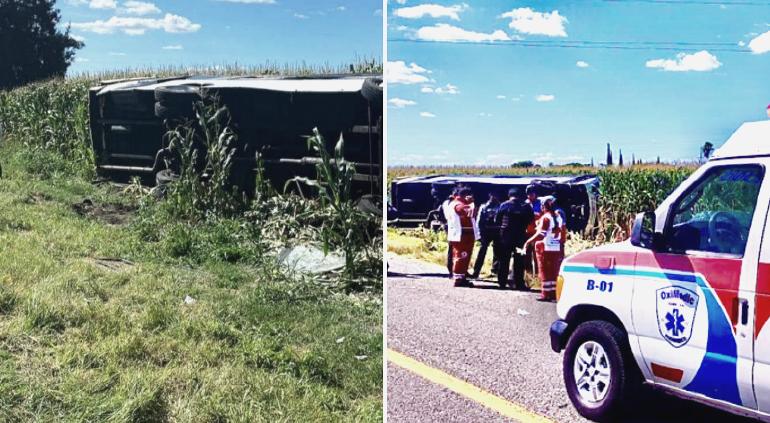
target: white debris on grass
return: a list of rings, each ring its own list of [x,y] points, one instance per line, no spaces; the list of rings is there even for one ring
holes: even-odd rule
[[[278,261],[281,265],[298,272],[313,274],[319,274],[326,273],[341,269],[345,266],[345,260],[344,256],[331,252],[325,255],[322,249],[314,246],[301,245],[296,247],[284,248],[278,255]]]
[[[184,299],[184,304],[187,305],[191,305],[196,303],[198,301],[192,297],[188,295],[186,295],[186,296]]]
[[[341,344],[343,341],[344,343],[345,337],[341,337],[337,339],[336,338],[336,343],[339,344]]]

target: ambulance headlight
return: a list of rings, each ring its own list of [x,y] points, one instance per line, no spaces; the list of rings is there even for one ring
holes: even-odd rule
[[[561,295],[564,282],[564,278],[563,275],[559,274],[556,281],[556,297],[557,301],[559,300]]]

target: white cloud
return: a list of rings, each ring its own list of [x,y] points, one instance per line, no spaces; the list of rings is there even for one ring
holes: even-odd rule
[[[467,30],[447,24],[441,23],[432,26],[423,27],[417,30],[416,35],[418,39],[429,41],[458,42],[480,42],[501,41],[510,40],[510,38],[503,30],[497,30],[491,33],[486,33],[471,31]]]
[[[393,98],[388,101],[394,108],[403,108],[408,106],[412,106],[417,104],[415,101],[397,98]]]
[[[120,52],[109,52],[109,55],[112,56],[126,56],[126,53]]]
[[[127,1],[123,3],[123,7],[126,13],[136,15],[144,15],[157,14],[161,12],[161,11],[155,4],[147,2],[139,1],[135,1]]]
[[[590,64],[584,61],[581,60],[576,62],[576,66],[580,68],[587,68],[591,65]]]
[[[71,34],[70,37],[75,40],[80,42],[84,42],[86,39],[86,37],[81,36],[73,34]]]
[[[396,2],[397,3],[401,5],[405,4],[406,2],[406,0],[395,0]]]
[[[439,18],[446,17],[458,21],[460,20],[459,13],[464,11],[468,8],[468,4],[463,4],[451,6],[443,6],[435,4],[422,4],[415,6],[398,8],[394,10],[393,14],[398,17],[410,19],[418,19],[427,16],[434,18]]]
[[[459,94],[459,92],[458,87],[451,84],[446,84],[446,86],[444,87],[439,87],[434,90],[434,93],[439,95],[446,94],[454,95]]]
[[[536,35],[543,35],[555,37],[568,37],[564,26],[568,22],[567,18],[559,14],[558,9],[551,12],[537,12],[528,7],[514,9],[501,15],[500,18],[510,18],[509,27],[520,33]]]
[[[561,164],[575,162],[581,162],[585,160],[584,156],[574,154],[572,155],[564,155],[558,156],[551,152],[545,153],[534,153],[532,156],[535,163],[543,165],[547,165],[551,163],[557,164]]]
[[[443,87],[438,87],[434,88],[430,86],[424,86],[420,89],[422,93],[429,93],[441,95],[447,94],[454,95],[459,94],[460,92],[457,86],[451,84],[447,84]]]
[[[435,118],[436,116],[435,114],[428,112],[421,112],[420,115],[421,117],[428,118]]]
[[[301,19],[308,19],[310,18],[306,15],[299,13],[295,13],[292,15],[296,18]]]
[[[750,41],[748,45],[751,51],[755,54],[761,54],[765,53],[770,52],[770,30],[754,38]]]
[[[338,6],[336,9],[336,10],[341,11],[345,11],[346,9],[346,7],[344,6]]]
[[[540,94],[535,97],[536,101],[541,102],[550,102],[556,99],[554,95],[546,94]]]
[[[184,49],[182,45],[167,45],[162,47],[163,50],[182,50]]]
[[[80,57],[76,57],[74,61],[80,63],[89,62],[89,59]]]
[[[386,81],[390,84],[417,84],[430,82],[430,79],[425,75],[431,73],[426,69],[421,67],[415,63],[412,63],[407,66],[404,61],[389,61],[386,65]]]
[[[500,100],[502,100],[506,99],[506,96],[504,95],[497,95],[496,98]]]
[[[482,112],[478,114],[480,117],[492,117],[493,115],[489,113]]]
[[[93,9],[116,9],[117,7],[117,2],[114,0],[91,0],[89,3],[89,7]]]
[[[234,3],[251,4],[274,4],[277,2],[274,0],[216,0],[218,1]]]
[[[717,57],[704,50],[691,54],[681,53],[677,54],[676,59],[657,59],[646,61],[646,67],[651,68],[657,68],[666,71],[680,72],[693,71],[703,72],[704,71],[710,71],[719,68],[722,64]]]
[[[420,89],[422,93],[429,93],[441,95],[447,94],[454,95],[459,94],[460,92],[457,86],[451,84],[447,84],[443,87],[438,87],[434,88],[430,86],[424,86]]]
[[[182,33],[198,31],[202,25],[191,22],[188,18],[167,13],[162,19],[127,17],[122,17],[114,16],[105,21],[101,20],[89,22],[72,23],[71,28],[101,34],[111,34],[117,31],[130,35],[142,35],[148,30],[162,30],[169,33]]]

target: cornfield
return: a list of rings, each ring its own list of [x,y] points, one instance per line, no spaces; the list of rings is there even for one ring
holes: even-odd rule
[[[569,175],[596,174],[600,180],[600,193],[598,205],[598,229],[587,236],[595,244],[625,239],[629,236],[633,218],[638,212],[652,210],[685,179],[696,169],[697,165],[682,165],[678,166],[663,164],[657,165],[637,165],[625,167],[605,168],[598,168],[587,166],[565,166],[546,168],[474,167],[392,167],[388,169],[388,180],[409,176],[433,174],[457,174],[472,175],[497,174],[520,175]]]

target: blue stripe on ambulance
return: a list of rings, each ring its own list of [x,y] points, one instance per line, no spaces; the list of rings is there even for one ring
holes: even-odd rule
[[[700,287],[705,298],[709,321],[709,329],[705,356],[698,371],[693,379],[684,389],[691,392],[701,393],[710,397],[736,404],[742,404],[738,388],[737,377],[737,347],[730,322],[713,292],[702,277],[691,274],[668,273],[663,271],[648,270],[612,269],[601,270],[591,266],[583,266],[567,265],[563,268],[564,272],[578,273],[649,277],[673,281],[694,282]]]

